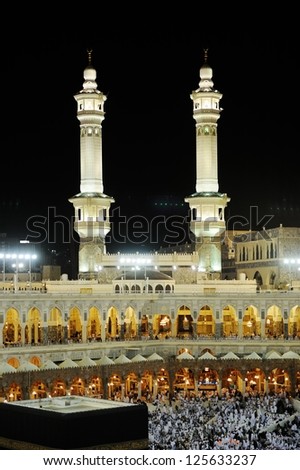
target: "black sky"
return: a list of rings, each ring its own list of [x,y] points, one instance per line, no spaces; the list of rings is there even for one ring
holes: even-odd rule
[[[177,205],[195,190],[195,123],[192,116],[191,92],[199,86],[199,70],[203,63],[203,49],[208,47],[208,63],[212,67],[214,85],[223,95],[220,105],[223,109],[218,124],[218,163],[220,192],[226,192],[231,199],[227,211],[227,219],[249,221],[254,206],[260,219],[269,214],[274,217],[268,226],[286,225],[299,226],[300,212],[298,156],[298,56],[296,30],[284,23],[279,29],[277,23],[243,24],[219,28],[201,27],[201,20],[197,16],[180,28],[174,22],[145,25],[141,22],[121,27],[112,18],[85,33],[79,28],[43,27],[15,28],[12,34],[18,45],[12,50],[9,36],[1,44],[4,67],[2,73],[2,178],[0,190],[1,232],[22,237],[28,235],[27,223],[29,218],[42,216],[50,219],[54,215],[70,221],[74,208],[67,200],[79,191],[80,179],[79,168],[80,158],[79,123],[76,116],[75,94],[82,89],[84,68],[87,64],[87,49],[93,49],[92,62],[97,71],[98,88],[107,95],[103,128],[103,152],[104,192],[114,198],[123,215],[138,215],[151,217],[165,212],[153,203],[167,200],[181,216],[189,207]],[[167,216],[173,209],[165,209]]]

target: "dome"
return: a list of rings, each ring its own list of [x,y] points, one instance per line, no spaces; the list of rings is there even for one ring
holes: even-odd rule
[[[213,73],[212,69],[207,63],[203,63],[205,64],[200,68],[200,78],[203,80],[208,80],[210,81],[212,79]]]
[[[96,70],[91,66],[87,66],[84,70],[84,77],[85,81],[95,81],[97,77]]]

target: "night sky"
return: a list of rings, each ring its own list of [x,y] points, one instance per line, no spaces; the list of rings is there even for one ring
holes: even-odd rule
[[[219,190],[231,197],[225,216],[229,222],[253,223],[253,206],[259,220],[266,215],[272,216],[267,226],[299,226],[300,215],[298,147],[298,54],[295,28],[289,27],[283,35],[276,23],[243,25],[225,30],[216,28],[214,32],[197,26],[192,20],[187,28],[178,28],[178,23],[144,25],[140,21],[136,27],[118,26],[110,17],[110,27],[91,29],[85,34],[77,28],[72,34],[61,28],[45,28],[41,25],[35,30],[15,30],[14,34],[18,39],[18,47],[12,50],[10,37],[1,42],[2,56],[5,66],[2,70],[2,178],[0,190],[0,232],[21,238],[28,236],[28,220],[60,220],[66,229],[73,215],[73,206],[67,200],[79,192],[80,139],[74,95],[82,89],[84,69],[88,62],[87,49],[93,49],[92,63],[97,71],[98,89],[107,95],[102,133],[103,149],[104,192],[116,200],[113,208],[126,217],[139,216],[151,219],[158,215],[188,216],[188,207],[184,202],[185,197],[195,192],[196,137],[190,95],[199,86],[199,68],[203,65],[203,49],[208,47],[208,63],[212,67],[214,87],[224,95],[219,104],[223,109],[218,124],[218,154]],[[50,241],[66,243],[66,236],[54,232],[52,223]]]

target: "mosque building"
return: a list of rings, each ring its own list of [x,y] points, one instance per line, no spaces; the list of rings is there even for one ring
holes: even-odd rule
[[[294,396],[300,389],[300,227],[276,227],[259,231],[226,231],[226,210],[231,198],[219,190],[218,175],[218,123],[221,113],[220,102],[223,95],[215,89],[206,50],[198,88],[191,93],[196,139],[196,177],[195,190],[184,198],[190,209],[190,230],[193,236],[191,244],[173,249],[142,253],[107,253],[105,240],[111,229],[110,210],[115,198],[105,193],[102,168],[102,123],[105,117],[105,95],[98,89],[96,71],[92,64],[91,52],[88,53],[88,64],[83,73],[83,87],[75,96],[80,127],[80,190],[68,199],[74,208],[74,228],[79,238],[78,279],[71,280],[63,276],[58,280],[49,280],[45,275],[39,280],[32,276],[25,281],[16,273],[0,281],[0,400],[5,401],[40,399],[73,395],[123,401],[130,400],[149,401],[158,395],[170,397],[176,393],[188,395],[233,393],[252,394],[285,391]],[[0,257],[4,266],[5,252]]]

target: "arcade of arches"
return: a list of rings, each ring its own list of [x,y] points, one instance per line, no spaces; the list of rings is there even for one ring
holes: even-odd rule
[[[35,307],[30,308],[27,315],[22,315],[23,321],[18,310],[12,306],[6,312],[0,339],[5,346],[12,345],[41,344],[55,344],[71,342],[105,341],[116,340],[131,340],[144,338],[155,339],[172,337],[181,339],[188,338],[214,337],[219,338],[233,337],[242,338],[258,337],[270,339],[282,337],[287,338],[300,338],[300,306],[296,305],[287,312],[282,312],[281,308],[275,305],[270,306],[266,311],[260,311],[253,305],[249,305],[242,311],[238,311],[231,305],[224,306],[221,312],[216,312],[208,305],[203,305],[198,311],[192,311],[187,305],[181,305],[176,312],[160,311],[154,312],[150,315],[137,312],[132,306],[128,306],[123,313],[112,305],[107,312],[102,312],[95,306],[90,307],[88,312],[81,313],[80,308],[73,306],[66,315],[57,306],[50,309],[48,316]]]
[[[152,401],[158,395],[169,397],[176,393],[185,396],[199,396],[203,394],[214,394],[223,395],[234,394],[238,391],[244,394],[278,393],[284,391],[293,395],[300,392],[300,369],[295,371],[295,367],[288,364],[285,369],[282,361],[278,368],[278,362],[266,359],[255,363],[244,360],[227,361],[223,360],[182,360],[174,359],[173,363],[170,359],[167,361],[168,367],[151,363],[144,366],[144,362],[137,364],[125,364],[121,366],[95,366],[49,370],[45,371],[39,370],[31,371],[23,375],[23,379],[15,379],[15,373],[5,374],[2,378],[1,400],[13,401],[24,399],[36,399],[50,397],[70,395],[76,395],[125,401]],[[30,362],[37,366],[41,366],[39,356],[32,356]],[[19,360],[15,357],[8,360],[9,364],[17,368]],[[185,349],[180,349],[178,353],[191,353]],[[212,352],[206,349],[201,353]]]

